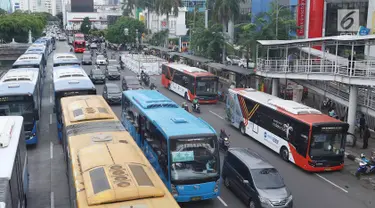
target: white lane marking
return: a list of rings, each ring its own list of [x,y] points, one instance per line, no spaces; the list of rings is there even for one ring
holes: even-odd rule
[[[50,203],[51,206],[49,207],[54,208],[55,207],[54,198],[54,192],[51,192],[50,198],[51,204]]]
[[[210,110],[209,112],[213,114],[223,120],[224,120],[224,118],[216,113]]]
[[[346,193],[348,193],[348,190],[345,189],[336,184],[329,180],[319,174],[315,173],[315,175],[327,182],[333,186],[337,188]]]
[[[53,159],[53,144],[54,143],[50,142],[50,158]]]
[[[219,196],[217,197],[222,204],[226,207],[228,206],[223,199]]]
[[[50,114],[50,124],[52,124],[52,114]]]
[[[53,91],[53,87],[51,83],[50,85],[50,91],[52,92]]]
[[[50,95],[50,102],[52,105],[53,102],[52,95]]]

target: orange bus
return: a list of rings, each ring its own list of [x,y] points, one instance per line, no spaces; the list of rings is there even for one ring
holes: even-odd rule
[[[174,63],[168,63],[162,65],[162,75],[161,84],[165,87],[174,92],[185,98],[186,100],[191,101],[196,98],[198,99],[199,103],[216,103],[218,100],[218,77],[202,69],[195,67],[191,67],[187,65]]]
[[[85,39],[84,34],[80,33],[78,33],[74,35],[73,45],[74,49],[74,52],[79,53],[83,53],[85,51],[86,43]]]
[[[279,154],[283,160],[291,162],[307,171],[314,172],[342,170],[344,166],[345,146],[346,138],[349,124],[343,122],[335,119],[315,109],[293,101],[281,99],[271,95],[251,89],[235,88],[237,89],[230,89],[227,97],[226,108],[227,118],[235,128],[239,128],[243,135],[248,135],[269,148]]]

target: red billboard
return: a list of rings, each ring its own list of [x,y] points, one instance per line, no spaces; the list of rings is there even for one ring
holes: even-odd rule
[[[304,36],[305,26],[306,8],[306,0],[298,0],[297,18],[297,27],[298,25],[299,29],[297,29],[297,36]]]

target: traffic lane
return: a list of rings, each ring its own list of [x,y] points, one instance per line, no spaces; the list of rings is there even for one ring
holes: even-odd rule
[[[363,202],[352,198],[347,194],[341,190],[312,174],[306,172],[292,164],[282,161],[278,154],[271,151],[263,145],[252,139],[246,136],[241,135],[239,131],[231,126],[223,118],[225,117],[224,110],[224,104],[222,103],[216,105],[201,105],[201,115],[195,114],[197,116],[202,117],[205,121],[209,123],[218,131],[223,127],[231,135],[230,139],[232,147],[249,147],[261,155],[280,171],[288,188],[292,191],[294,199],[295,207],[313,208],[320,207],[340,207],[345,208],[360,207],[364,207]],[[175,93],[171,92],[167,89],[160,85],[160,76],[153,76],[159,91],[177,103],[181,103],[185,100]],[[210,112],[216,112],[214,114]]]

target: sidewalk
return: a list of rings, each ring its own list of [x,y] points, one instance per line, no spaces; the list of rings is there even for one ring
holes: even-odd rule
[[[369,158],[374,151],[375,154],[375,133],[373,132],[371,132],[371,137],[369,138],[368,147],[367,149],[362,149],[363,143],[363,139],[361,138],[360,137],[358,132],[356,132],[357,139],[356,146],[354,147],[346,146],[345,154],[347,158],[354,161],[359,162],[361,153],[364,153],[367,158]]]

